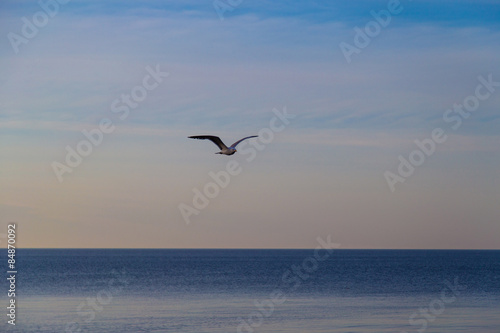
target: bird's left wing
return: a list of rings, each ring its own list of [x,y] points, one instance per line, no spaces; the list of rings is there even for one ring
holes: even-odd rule
[[[216,136],[206,135],[201,135],[197,136],[189,136],[188,138],[205,140],[207,139],[211,141],[215,144],[222,150],[227,148],[220,138]]]

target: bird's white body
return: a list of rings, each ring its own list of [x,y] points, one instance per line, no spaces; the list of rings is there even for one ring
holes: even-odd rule
[[[223,149],[219,152],[215,153],[217,154],[232,155],[237,152],[237,150],[233,148],[226,148],[228,149]]]
[[[199,139],[203,139],[203,140],[207,139],[211,141],[218,146],[221,150],[221,151],[215,154],[232,155],[238,151],[235,148],[238,144],[244,140],[255,137],[258,137],[256,136],[249,136],[239,140],[231,145],[230,147],[227,147],[222,141],[219,137],[215,136],[205,135],[203,135],[199,136],[191,136],[187,138]]]

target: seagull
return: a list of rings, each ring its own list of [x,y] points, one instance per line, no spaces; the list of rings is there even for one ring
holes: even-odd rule
[[[249,136],[241,139],[232,144],[229,148],[224,144],[220,138],[216,136],[206,135],[201,135],[199,136],[189,136],[188,138],[205,140],[206,139],[210,140],[211,141],[218,146],[221,150],[222,151],[215,153],[217,154],[232,155],[237,151],[235,148],[238,144],[244,140],[251,138],[257,137],[257,135],[253,136]]]

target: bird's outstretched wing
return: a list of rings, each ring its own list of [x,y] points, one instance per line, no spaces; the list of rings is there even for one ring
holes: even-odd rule
[[[201,135],[199,136],[189,136],[188,138],[205,140],[206,139],[210,140],[211,141],[218,146],[221,150],[229,148],[222,142],[222,141],[219,137],[215,136],[205,135]]]
[[[244,140],[255,137],[258,137],[255,135],[253,136],[249,136],[241,139],[237,141],[230,146],[230,148],[235,148],[238,144]]]

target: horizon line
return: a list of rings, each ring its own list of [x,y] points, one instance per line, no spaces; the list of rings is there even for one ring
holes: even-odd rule
[[[37,247],[20,247],[15,250],[315,250],[315,248],[123,248],[119,247],[115,248],[101,248],[97,247],[89,248],[71,248],[59,247],[55,248]],[[418,248],[336,248],[332,250],[397,250],[434,251],[451,251],[449,250],[458,251],[499,251],[500,248],[494,248],[492,249],[484,248]]]

